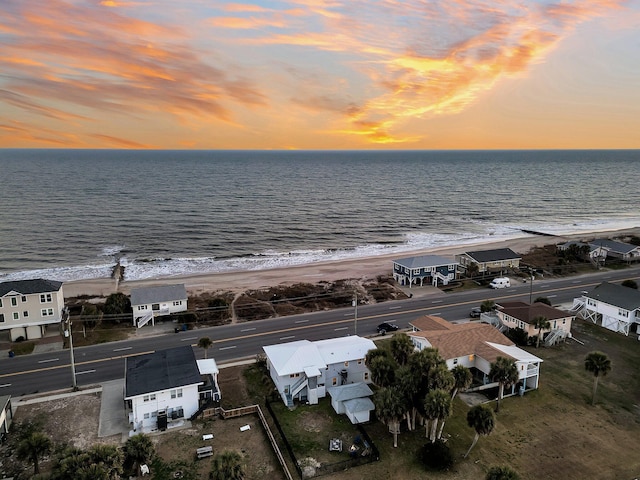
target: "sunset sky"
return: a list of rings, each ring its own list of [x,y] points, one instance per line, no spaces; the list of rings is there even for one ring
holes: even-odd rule
[[[556,148],[640,148],[640,1],[604,0],[437,0],[298,0],[227,2],[222,0],[1,0],[0,5],[0,148],[256,149],[469,149]]]

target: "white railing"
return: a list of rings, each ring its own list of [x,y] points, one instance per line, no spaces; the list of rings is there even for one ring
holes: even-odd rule
[[[138,318],[137,321],[137,328],[140,328],[146,325],[149,321],[153,319],[153,312],[148,312],[143,316]]]

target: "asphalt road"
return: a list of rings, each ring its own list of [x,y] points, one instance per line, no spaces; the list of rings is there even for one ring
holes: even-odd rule
[[[618,282],[627,279],[638,280],[640,270],[640,266],[622,270],[602,272],[554,280],[537,277],[533,283],[518,283],[507,289],[493,290],[483,288],[450,294],[439,292],[405,300],[358,306],[357,322],[354,318],[355,308],[350,308],[221,326],[135,339],[74,349],[76,380],[78,386],[91,385],[124,377],[125,357],[187,344],[196,346],[198,339],[207,335],[214,342],[207,355],[221,364],[262,353],[262,346],[305,339],[316,340],[356,334],[363,336],[376,335],[376,326],[383,321],[390,321],[405,329],[413,319],[426,314],[438,315],[450,321],[467,320],[470,309],[488,298],[495,301],[516,300],[526,301],[542,296],[549,298],[554,305],[570,303],[584,291],[589,290],[603,281]],[[73,385],[69,350],[59,351],[0,359],[0,395],[18,396],[69,388]],[[203,350],[195,348],[196,357],[203,358]]]

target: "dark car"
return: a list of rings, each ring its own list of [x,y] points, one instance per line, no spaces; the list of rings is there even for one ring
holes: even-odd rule
[[[482,311],[480,307],[476,307],[472,308],[469,314],[470,317],[473,318],[480,318]]]
[[[384,323],[379,324],[377,328],[377,330],[380,335],[384,335],[388,332],[396,331],[400,328],[395,324],[390,323],[386,322],[382,322]]]

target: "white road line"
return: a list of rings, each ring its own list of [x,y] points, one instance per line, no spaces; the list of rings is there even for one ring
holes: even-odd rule
[[[195,340],[198,338],[196,337],[187,337],[189,338],[184,338],[180,340],[182,341],[188,341]]]
[[[352,313],[347,313],[342,316],[348,317],[352,317],[352,319],[354,315],[353,311]]]
[[[394,306],[387,308],[390,310],[403,308],[400,306]]]
[[[112,350],[115,352],[119,351],[123,351],[132,349],[132,347],[121,347],[123,348],[119,348]]]
[[[444,301],[442,300],[435,300],[431,302],[433,303],[431,304],[436,303],[441,303]]]
[[[309,321],[307,320],[298,320],[293,323],[297,324],[302,323],[306,323]]]
[[[342,327],[338,328],[335,328],[334,331],[346,330],[349,328],[347,327]]]
[[[574,284],[582,283],[582,281],[578,280],[571,282]]]
[[[555,294],[551,295],[547,295],[547,298],[551,298],[556,297],[558,296]]]
[[[0,385],[0,388],[8,387],[12,385],[13,384],[8,383],[10,384],[4,384]]]
[[[229,349],[233,349],[237,347],[234,345],[235,346],[220,347],[219,349],[220,351]]]
[[[59,361],[59,358],[54,358],[52,359],[41,360],[37,362],[39,363],[45,363]]]
[[[75,372],[76,375],[86,374],[89,373],[93,373],[97,371],[94,368],[93,370],[89,370],[85,371]]]
[[[284,337],[280,337],[279,341],[280,340],[285,340],[295,338],[295,336],[286,336]]]
[[[254,328],[250,328],[242,329],[241,332],[246,332],[256,330],[255,326]]]

